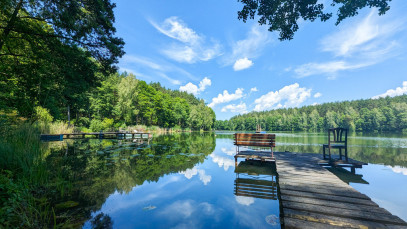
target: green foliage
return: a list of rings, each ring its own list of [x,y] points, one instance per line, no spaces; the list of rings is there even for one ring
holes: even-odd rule
[[[44,42],[47,46],[53,40],[48,38],[57,38],[63,43],[71,47],[78,46],[86,49],[92,56],[103,64],[108,68],[113,63],[117,62],[117,58],[124,54],[122,50],[124,43],[121,38],[113,37],[116,30],[113,26],[115,20],[113,9],[116,6],[108,0],[91,0],[82,2],[70,0],[63,3],[47,0],[18,1],[10,0],[4,0],[1,6],[1,18],[2,28],[0,35],[0,50],[8,55],[12,55],[14,50],[8,48],[17,48],[11,44],[21,36],[30,41],[39,41]],[[34,25],[39,22],[46,26],[44,30]]]
[[[75,125],[83,127],[89,127],[90,123],[90,121],[88,117],[80,117],[76,120],[75,121]]]
[[[34,106],[34,120],[36,120],[42,122],[49,123],[53,121],[53,117],[52,116],[49,112],[49,110],[40,106],[36,106],[35,108]]]
[[[400,132],[407,128],[407,94],[399,97],[362,100],[329,103],[313,106],[307,106],[299,108],[282,109],[259,112],[253,112],[243,115],[234,116],[229,120],[224,121],[218,120],[215,123],[215,129],[222,130],[245,130],[252,131],[256,130],[256,125],[260,124],[262,129],[268,131],[324,131],[329,128],[338,127],[343,127],[348,128],[353,131],[365,131],[372,132],[393,131]]]
[[[93,117],[98,120],[113,119],[116,124],[112,124],[117,129],[124,126],[141,125],[151,126],[154,125],[163,128],[172,128],[176,126],[198,130],[209,130],[213,128],[215,117],[213,110],[205,105],[203,100],[199,100],[192,95],[177,91],[164,88],[158,83],[147,84],[145,81],[137,80],[133,74],[112,74],[101,82],[101,86],[94,89],[89,95],[90,107],[90,113],[84,115]],[[97,121],[94,121],[94,128],[95,127]],[[93,129],[91,121],[91,129]]]
[[[21,116],[30,118],[34,112],[34,107],[39,105],[48,109],[53,117],[57,119],[65,119],[67,111],[69,105],[73,114],[78,114],[87,109],[89,104],[87,94],[90,88],[97,86],[104,73],[110,72],[112,66],[123,53],[123,40],[113,36],[115,31],[113,10],[114,6],[109,0],[71,1],[58,2],[46,0],[20,1],[3,0],[0,7],[0,109],[9,110],[17,110]]]
[[[84,222],[92,217],[91,213],[99,210],[109,195],[114,192],[130,192],[133,188],[146,182],[157,182],[162,176],[193,168],[198,163],[202,163],[205,159],[215,148],[215,138],[213,133],[207,134],[184,134],[156,136],[149,148],[144,144],[106,140],[87,139],[70,142],[41,143],[44,147],[36,148],[40,144],[17,146],[23,138],[9,142],[2,142],[0,154],[0,166],[5,169],[0,171],[0,228],[78,228]],[[93,218],[94,226],[104,228],[111,225],[111,221],[107,215]],[[33,155],[27,155],[17,152],[16,157],[3,150],[6,146],[37,153]],[[14,164],[3,165],[4,157],[13,157]],[[34,126],[25,126],[21,131],[35,130]],[[28,158],[33,163],[22,165],[20,163]],[[14,166],[19,165],[28,169],[24,171]],[[34,173],[39,179],[32,179]],[[19,171],[13,173],[8,171]]]
[[[103,121],[101,121],[97,119],[92,119],[91,124],[90,122],[90,127],[88,127],[92,130],[90,131],[97,132],[102,131],[104,130],[104,126],[102,122]]]
[[[27,197],[26,187],[20,183],[15,183],[11,172],[7,170],[0,170],[0,223],[0,228],[9,228],[17,226],[12,224],[14,222],[18,222],[22,225],[28,226],[26,220],[25,215],[21,215],[24,203],[26,201]]]
[[[114,120],[112,119],[105,118],[101,124],[102,124],[103,128],[103,130],[108,131],[108,130],[112,130],[114,122]]]
[[[289,40],[293,38],[295,32],[299,29],[298,23],[299,19],[313,21],[318,18],[322,21],[326,21],[332,17],[333,13],[326,11],[326,5],[330,5],[333,7],[327,8],[331,11],[333,9],[337,10],[337,17],[336,26],[344,19],[357,15],[362,8],[369,7],[369,8],[376,7],[379,9],[379,15],[385,14],[391,7],[387,4],[392,0],[366,0],[362,1],[348,0],[331,0],[327,2],[325,1],[302,1],[284,0],[276,1],[254,0],[238,0],[238,2],[242,2],[243,6],[242,10],[238,12],[238,20],[242,19],[245,23],[249,19],[254,19],[256,15],[260,17],[258,21],[259,25],[268,25],[271,32],[276,31],[280,31],[280,40]]]
[[[121,77],[121,78],[117,86],[118,91],[117,96],[118,97],[116,107],[116,112],[120,118],[127,123],[134,123],[136,116],[140,112],[136,108],[136,104],[135,102],[137,98],[138,94],[137,86],[139,81],[131,74],[126,77]]]

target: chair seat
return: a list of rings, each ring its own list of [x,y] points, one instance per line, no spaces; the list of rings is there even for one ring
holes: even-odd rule
[[[346,146],[342,144],[331,144],[331,148],[346,148]],[[330,146],[327,144],[323,144],[323,148],[324,147],[328,148]]]

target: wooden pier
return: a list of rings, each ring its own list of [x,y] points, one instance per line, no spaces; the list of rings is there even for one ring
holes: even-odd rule
[[[93,132],[91,133],[66,133],[58,134],[58,136],[63,136],[66,138],[77,138],[79,137],[84,138],[87,136],[92,136],[96,138],[103,139],[118,139],[123,138],[142,139],[146,139],[148,140],[152,138],[152,135],[149,133],[136,133],[116,132]],[[55,136],[53,135],[45,134],[41,134],[41,139],[45,139],[49,136]]]
[[[316,154],[281,152],[275,152],[276,164],[279,185],[281,217],[285,228],[407,228],[407,223],[376,204],[367,196],[357,191],[325,168],[318,164],[321,162],[322,157]]]

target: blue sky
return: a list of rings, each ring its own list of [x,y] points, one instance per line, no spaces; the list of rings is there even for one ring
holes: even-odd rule
[[[237,19],[237,12],[242,6],[238,1],[189,1],[185,0],[159,1],[117,0],[115,10],[117,34],[126,41],[125,50],[126,54],[121,58],[118,65],[120,70],[134,73],[136,78],[150,82],[159,82],[164,86],[171,89],[188,91],[205,100],[214,110],[218,119],[228,119],[235,115],[253,111],[260,111],[288,107],[297,107],[328,102],[372,98],[400,95],[407,92],[407,18],[406,14],[407,2],[403,0],[392,0],[390,10],[383,16],[378,16],[376,9],[363,9],[358,16],[347,19],[335,27],[335,17],[325,23],[303,21],[299,22],[300,29],[291,41],[278,41],[278,34],[268,32],[266,26],[259,26],[256,20],[251,20],[245,23]]]

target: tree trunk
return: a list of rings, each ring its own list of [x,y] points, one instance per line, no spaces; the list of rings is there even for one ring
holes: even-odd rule
[[[70,107],[68,104],[68,128],[70,125]]]

